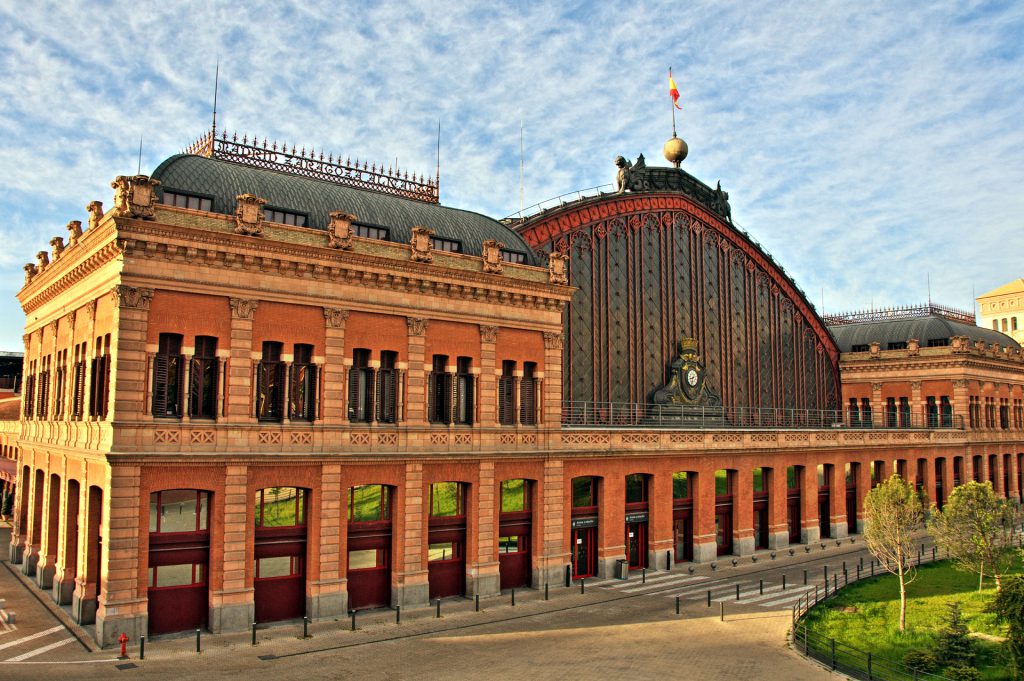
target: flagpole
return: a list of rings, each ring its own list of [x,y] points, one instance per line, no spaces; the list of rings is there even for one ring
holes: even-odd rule
[[[672,130],[673,138],[677,137],[676,128],[675,107],[675,103],[670,96],[670,107],[672,115]],[[672,77],[672,70],[669,66],[669,74],[670,80]]]

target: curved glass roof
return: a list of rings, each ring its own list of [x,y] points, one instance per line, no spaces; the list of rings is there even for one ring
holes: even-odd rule
[[[947,340],[954,336],[965,336],[974,341],[983,341],[987,344],[999,343],[1001,347],[1011,346],[1017,348],[1021,347],[1015,340],[997,331],[952,320],[936,314],[911,319],[870,321],[829,326],[829,329],[842,352],[851,352],[854,346],[866,346],[873,342],[880,342],[882,351],[887,349],[889,343],[900,343],[916,338],[924,348],[928,345],[929,341],[941,339]]]
[[[370,191],[343,186],[334,183],[276,171],[249,167],[227,161],[190,154],[180,154],[167,158],[152,173],[152,178],[160,180],[159,195],[165,190],[211,198],[213,213],[234,214],[237,194],[250,193],[266,199],[268,208],[306,215],[308,227],[327,230],[329,211],[343,211],[357,215],[356,223],[387,228],[391,242],[408,243],[414,226],[423,226],[436,231],[436,237],[461,242],[461,253],[482,256],[482,242],[491,238],[504,243],[507,250],[523,252],[529,265],[539,264],[533,252],[519,235],[496,220],[477,213]]]

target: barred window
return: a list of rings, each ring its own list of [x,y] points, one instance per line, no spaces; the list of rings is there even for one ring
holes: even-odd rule
[[[212,198],[194,195],[176,191],[163,190],[163,204],[178,207],[209,212],[212,211]]]

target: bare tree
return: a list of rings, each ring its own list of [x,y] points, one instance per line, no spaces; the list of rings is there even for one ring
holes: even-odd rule
[[[899,631],[904,632],[906,628],[906,587],[917,576],[911,560],[916,533],[924,526],[924,509],[919,496],[912,485],[894,473],[890,478],[870,491],[865,501],[866,525],[864,534],[869,550],[877,557],[884,568],[898,578],[900,590],[900,604]]]
[[[1001,589],[1001,576],[1013,560],[1014,529],[1021,521],[1021,508],[1012,501],[997,497],[990,482],[980,483],[972,481],[955,488],[942,510],[932,509],[932,532],[938,545],[946,550],[959,568],[979,574],[979,592],[983,587],[986,568],[991,572],[995,580],[997,590]]]

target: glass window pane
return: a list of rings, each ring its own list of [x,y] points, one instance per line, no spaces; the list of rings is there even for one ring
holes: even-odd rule
[[[765,488],[764,473],[762,468],[758,467],[753,469],[753,490],[756,492],[764,492]]]
[[[677,472],[673,474],[673,499],[685,499],[690,497],[687,472]]]
[[[572,482],[573,492],[573,507],[584,507],[596,505],[594,485],[594,479],[590,477],[582,477],[578,478],[574,478]]]
[[[455,482],[443,482],[431,484],[431,517],[451,517],[460,515],[461,511],[460,494],[460,484]]]
[[[158,520],[159,516],[158,507],[158,493],[152,493],[150,496],[150,510],[149,531],[152,533],[158,531]]]
[[[160,566],[156,568],[156,587],[168,587],[190,585],[193,583],[193,563],[169,565]]]
[[[161,506],[160,511],[160,532],[164,533],[173,532],[194,532],[197,528],[197,516],[196,512],[197,500],[197,492],[193,490],[167,490],[160,493]]]
[[[349,520],[353,522],[363,522],[385,520],[387,516],[385,487],[381,485],[365,485],[351,488],[350,499]]]
[[[508,536],[501,536],[499,539],[499,553],[507,554],[512,553],[518,553],[525,550],[525,537],[518,535],[512,535]]]
[[[454,542],[442,542],[440,543],[430,543],[428,550],[428,561],[432,562],[435,561],[449,560],[458,558],[458,551],[459,545]]]
[[[350,550],[348,554],[348,566],[350,570],[367,569],[379,567],[384,567],[378,563],[379,553],[378,549],[367,549],[365,550]]]
[[[715,482],[716,496],[724,496],[730,494],[728,470],[720,469],[715,472]]]
[[[195,575],[193,584],[200,584],[205,583],[204,572],[204,564],[195,564],[194,569],[195,569],[194,573]]]
[[[262,527],[289,527],[301,524],[301,518],[297,518],[297,498],[301,490],[289,487],[275,487],[263,489]]]
[[[521,512],[527,510],[526,487],[526,481],[522,479],[511,480],[503,481],[501,485],[501,512]]]
[[[795,466],[788,466],[787,469],[787,489],[799,489],[799,483],[797,475],[797,471]]]
[[[823,464],[817,464],[817,472],[818,484],[820,488],[826,485],[825,468]]]
[[[209,493],[204,491],[199,491],[199,498],[200,505],[199,516],[199,530],[204,531],[208,529],[208,519]]]
[[[149,567],[148,572],[148,587],[154,587],[155,571],[155,567]]]
[[[273,557],[261,558],[257,560],[257,578],[266,578],[288,576],[291,574],[292,564],[291,556],[281,556],[279,557]]]
[[[643,502],[645,499],[645,480],[643,475],[639,474],[634,474],[626,476],[626,503],[632,503]]]

